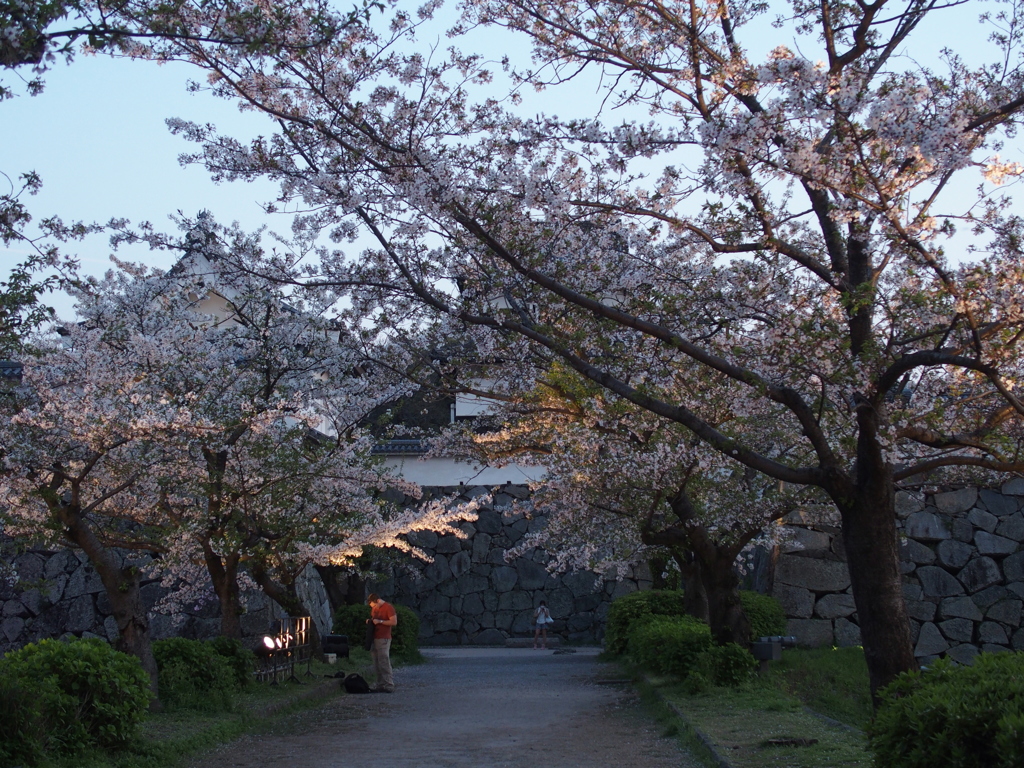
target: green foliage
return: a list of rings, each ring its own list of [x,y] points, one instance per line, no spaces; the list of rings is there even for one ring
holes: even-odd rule
[[[743,590],[740,594],[741,604],[751,626],[751,639],[756,640],[763,636],[770,636],[785,635],[787,624],[785,612],[780,603],[773,597],[753,591]]]
[[[1024,653],[979,654],[972,666],[957,666],[945,659],[938,661],[928,671],[903,673],[880,693],[881,705],[869,730],[869,741],[876,765],[888,768],[921,768],[940,765],[946,768],[1020,768],[1024,754]]]
[[[696,669],[705,675],[717,686],[736,687],[749,680],[758,666],[757,662],[749,651],[734,642],[723,645],[716,645],[703,652],[697,660]]]
[[[416,662],[422,658],[418,648],[418,640],[420,621],[416,614],[406,606],[394,605],[397,616],[397,625],[392,628],[392,642],[390,654],[392,659],[407,662]],[[349,642],[352,647],[362,647],[366,629],[366,622],[370,617],[370,609],[367,604],[341,606],[335,613],[333,631],[338,634],[346,634],[349,638]]]
[[[709,627],[703,622],[690,616],[674,616],[652,615],[633,623],[629,635],[627,650],[631,658],[640,665],[658,674],[671,674],[683,677],[688,675],[701,654],[712,646],[712,639]]]
[[[191,709],[205,711],[229,711],[232,706],[233,693],[238,689],[235,671],[228,659],[218,653],[210,643],[180,638],[172,638],[153,642],[153,650],[159,672],[159,687],[161,701],[170,709]]]
[[[610,606],[607,618],[604,642],[606,652],[612,655],[620,655],[626,652],[631,626],[639,619],[653,615],[672,616],[684,616],[683,592],[675,590],[648,590],[634,592],[617,599]]]
[[[40,690],[54,687],[52,679],[27,682],[12,674],[0,674],[0,767],[5,768],[25,764],[35,764],[42,758],[46,750],[49,725],[40,705],[41,701],[55,696],[55,691],[47,690],[40,696]]]
[[[227,660],[233,672],[236,686],[240,689],[246,688],[253,680],[253,674],[256,664],[256,658],[254,653],[243,645],[239,640],[222,636],[213,639],[208,642],[215,652]]]
[[[19,754],[27,758],[40,749],[57,754],[72,754],[91,747],[109,748],[118,746],[129,740],[144,717],[150,700],[149,679],[137,658],[116,651],[103,641],[96,638],[66,642],[44,640],[9,653],[0,660],[0,675],[5,710],[9,707],[20,711],[4,718],[4,732],[13,731],[16,740],[3,739],[4,760]],[[18,701],[30,703],[22,709]]]
[[[784,691],[796,696],[814,711],[860,729],[865,729],[874,715],[866,662],[862,648],[857,647],[841,648],[799,649],[786,650],[781,660],[770,665],[769,675],[774,683]]]

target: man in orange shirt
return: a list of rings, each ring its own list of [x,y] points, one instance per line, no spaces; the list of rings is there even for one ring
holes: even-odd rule
[[[371,618],[366,621],[374,625],[374,636],[371,652],[377,679],[376,687],[372,691],[390,693],[394,691],[393,673],[389,655],[392,638],[392,627],[397,626],[397,615],[393,606],[383,600],[375,593],[371,593],[367,600],[371,610]]]

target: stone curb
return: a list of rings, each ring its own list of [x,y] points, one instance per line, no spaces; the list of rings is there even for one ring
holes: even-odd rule
[[[686,715],[673,703],[664,698],[646,674],[641,673],[640,678],[658,698],[665,705],[684,723],[689,732],[693,734],[704,747],[717,768],[734,768],[731,764],[720,754],[709,737],[690,722]]]

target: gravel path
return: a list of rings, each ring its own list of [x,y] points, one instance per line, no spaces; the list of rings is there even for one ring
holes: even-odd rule
[[[661,738],[657,725],[643,715],[636,695],[627,684],[615,683],[616,669],[596,661],[597,649],[579,649],[573,654],[527,649],[449,648],[424,650],[429,663],[395,670],[396,693],[341,696],[287,724],[279,733],[241,739],[206,756],[192,768],[541,768],[695,768],[698,764],[671,738]]]

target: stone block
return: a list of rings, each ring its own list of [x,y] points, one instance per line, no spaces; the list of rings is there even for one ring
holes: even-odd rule
[[[815,591],[828,592],[836,592],[844,590],[851,585],[849,575],[845,562],[832,561],[783,555],[779,558],[776,568],[776,581],[782,583]]]
[[[67,550],[63,550],[52,555],[45,561],[43,577],[47,579],[55,579],[62,575],[66,576],[73,572],[79,565],[78,561],[71,552]]]
[[[1003,560],[1003,567],[1007,582],[1019,582],[1024,581],[1024,550],[1010,555]]]
[[[632,593],[638,590],[638,585],[634,582],[630,580],[621,580],[623,581],[616,582],[610,596],[613,601],[619,598]]]
[[[1024,600],[1024,582],[1016,582],[1007,585],[1007,589],[1020,597]]]
[[[999,535],[1013,540],[1019,543],[1024,541],[1024,513],[1019,512],[1002,519],[995,532]]]
[[[463,599],[460,611],[461,615],[475,618],[481,615],[484,611],[484,604],[480,593],[471,593]]]
[[[978,647],[974,645],[965,643],[949,649],[946,653],[947,657],[959,664],[965,666],[973,665],[975,657],[980,653]]]
[[[924,595],[931,597],[946,597],[964,594],[964,587],[956,578],[938,566],[923,566],[917,570],[917,576],[920,580]]]
[[[411,531],[406,537],[410,544],[425,550],[434,550],[440,538],[436,532],[427,530]]]
[[[981,652],[988,654],[1009,652],[1010,649],[1006,646],[986,643],[981,646]]]
[[[898,491],[895,496],[895,507],[897,515],[902,519],[915,512],[923,510],[925,506],[925,502],[922,495],[905,491]]]
[[[563,576],[562,580],[562,584],[572,592],[574,596],[579,597],[586,595],[592,595],[600,589],[600,584],[598,575],[589,571],[574,571]]]
[[[1004,628],[999,624],[993,621],[986,621],[981,623],[979,630],[979,640],[983,643],[987,643],[1005,645],[1009,643],[1009,638]]]
[[[484,509],[479,512],[475,525],[478,531],[492,535],[500,533],[503,525],[502,521],[501,514],[493,510],[488,509]]]
[[[980,531],[975,534],[974,542],[980,554],[985,555],[1007,555],[1016,552],[1019,546],[1019,542],[994,534],[983,531]]]
[[[1006,496],[998,492],[988,489],[984,489],[979,492],[979,500],[989,512],[999,517],[1003,517],[1014,514],[1019,509],[1019,500],[1011,496]]]
[[[493,565],[505,565],[507,562],[505,555],[505,551],[503,546],[495,547],[493,545],[497,540],[496,538],[492,543],[492,548],[489,551],[486,558],[486,563]]]
[[[515,567],[518,575],[518,581],[520,589],[529,590],[542,589],[545,585],[549,575],[547,569],[541,564],[528,560],[519,559],[516,563]]]
[[[948,639],[955,642],[970,642],[973,638],[974,622],[970,620],[962,618],[956,618],[940,622],[938,625],[943,635]]]
[[[97,623],[97,617],[94,608],[93,597],[89,595],[82,595],[71,602],[68,611],[68,621],[65,630],[76,633],[93,629]]]
[[[918,565],[930,565],[936,560],[936,553],[929,547],[913,539],[907,539],[900,544],[900,558]]]
[[[830,538],[827,533],[795,526],[789,526],[786,530],[786,538],[780,546],[781,552],[828,550],[830,545]]]
[[[1008,589],[1000,585],[993,585],[971,596],[972,601],[980,608],[984,610],[1003,599],[1013,597],[1013,593]]]
[[[954,518],[951,525],[952,538],[962,542],[972,542],[974,534],[974,527],[970,522],[962,518]]]
[[[486,591],[482,593],[485,609],[486,611],[491,612],[496,611],[498,608],[499,599],[497,594],[492,591]]]
[[[462,618],[451,613],[443,612],[434,615],[431,620],[435,633],[454,631],[458,631],[462,626]]]
[[[576,610],[582,612],[592,612],[598,609],[599,605],[606,605],[600,595],[596,594],[591,594],[576,598],[575,603]]]
[[[1014,477],[1002,485],[1001,489],[1002,495],[1019,496],[1024,496],[1024,477]]]
[[[936,607],[935,603],[927,601],[907,601],[906,604],[908,615],[913,619],[923,622],[932,621],[935,617],[936,611]]]
[[[776,583],[772,595],[781,605],[787,617],[796,618],[810,618],[814,605],[814,595],[809,590],[784,584]]]
[[[939,541],[951,538],[951,534],[948,521],[929,511],[922,511],[911,514],[906,520],[904,531],[907,537],[919,541]]]
[[[967,487],[947,492],[934,494],[933,500],[938,511],[946,515],[958,515],[970,510],[978,500],[978,489],[971,487]]]
[[[107,616],[103,623],[104,632],[108,641],[114,645],[119,639],[119,633],[116,619],[112,616]]]
[[[1017,627],[1021,625],[1022,609],[1024,605],[1020,600],[1011,599],[998,602],[991,606],[986,613],[986,617],[990,620],[997,621],[1012,627]]]
[[[24,618],[16,617],[8,617],[0,621],[0,630],[9,643],[17,642],[23,631],[25,626]]]
[[[487,645],[504,646],[507,639],[506,635],[498,629],[490,628],[482,631],[472,638],[473,643],[480,645]]]
[[[571,592],[567,589],[563,587],[551,591],[547,593],[546,598],[547,605],[553,618],[566,618],[573,615],[576,611],[575,601]],[[544,598],[538,597],[536,604],[539,605],[539,601]]]
[[[471,556],[474,563],[486,563],[487,559],[487,555],[490,549],[492,537],[488,534],[478,532],[473,539]]]
[[[845,618],[837,618],[835,621],[834,633],[835,643],[838,647],[850,647],[862,645],[861,633],[858,625]]]
[[[450,534],[439,537],[438,542],[435,548],[435,552],[442,554],[448,555],[460,552],[462,548],[461,540],[455,535]]]
[[[454,576],[459,576],[470,571],[472,565],[472,561],[470,553],[466,551],[460,551],[453,555],[449,561],[449,566]]]
[[[474,592],[481,592],[487,590],[489,586],[488,579],[472,573],[466,573],[459,577],[456,581],[458,588],[460,594],[464,596]]]
[[[1011,643],[1014,650],[1019,651],[1024,651],[1024,627],[1014,632]]]
[[[531,633],[535,626],[532,611],[523,611],[516,614],[512,624],[511,631],[515,634]]]
[[[422,571],[423,578],[428,582],[441,583],[451,579],[453,575],[447,559],[444,555],[439,554],[434,557],[433,562],[427,564]]]
[[[0,614],[4,618],[14,617],[27,618],[31,615],[28,609],[20,600],[15,599],[6,601]]]
[[[485,629],[490,628],[494,628],[495,623],[494,612],[486,611],[478,617],[478,619],[480,626]]]
[[[814,608],[814,614],[823,619],[837,619],[841,617],[845,618],[856,612],[856,608],[852,595],[842,594],[831,594],[825,596],[818,600]],[[836,630],[838,639],[838,623],[837,621]]]
[[[841,517],[839,512],[832,504],[826,505],[812,505],[798,508],[789,513],[783,518],[783,522],[787,524],[810,526],[828,525],[837,527],[841,526]]]
[[[948,598],[942,600],[939,608],[939,614],[942,619],[960,618],[975,621],[982,621],[983,615],[979,608],[971,598],[965,596]]]
[[[827,620],[809,619],[790,619],[787,623],[787,635],[796,637],[798,645],[811,648],[832,646],[834,640],[834,635],[832,622]]]
[[[994,532],[999,523],[999,518],[988,512],[977,507],[974,507],[967,516],[968,521],[978,528],[990,533]]]
[[[940,541],[936,549],[938,560],[941,565],[951,568],[962,568],[970,559],[975,552],[974,548],[968,544],[954,539]]]
[[[1002,576],[996,563],[990,557],[980,557],[973,560],[963,569],[958,573],[958,578],[967,590],[972,593],[977,592],[985,588],[1002,581]]]
[[[495,591],[499,593],[508,592],[514,588],[518,579],[518,573],[516,569],[508,566],[494,566],[490,575],[490,580]]]
[[[950,646],[937,627],[934,623],[929,622],[922,625],[918,634],[917,641],[913,654],[917,657],[935,656],[946,651]]]
[[[570,632],[575,633],[583,632],[592,628],[594,624],[594,614],[587,612],[571,615],[567,622],[567,628]]]
[[[919,583],[904,581],[901,586],[902,593],[905,600],[921,600],[924,595],[923,590]]]
[[[37,582],[45,579],[45,571],[46,561],[41,555],[34,553],[24,553],[14,558],[13,563],[21,582]]]
[[[495,628],[509,633],[511,630],[515,614],[511,611],[497,611],[494,615]]]

